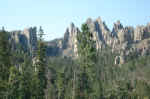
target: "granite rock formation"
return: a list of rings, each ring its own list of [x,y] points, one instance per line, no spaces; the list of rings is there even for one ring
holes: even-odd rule
[[[97,50],[102,51],[105,47],[109,47],[111,49],[112,53],[117,53],[118,57],[117,55],[115,59],[115,64],[122,64],[126,62],[128,57],[132,55],[140,56],[149,55],[150,53],[150,23],[145,26],[142,25],[135,28],[131,26],[123,26],[120,21],[117,21],[113,26],[112,30],[109,29],[104,21],[99,17],[98,18],[94,20],[90,18],[89,17],[85,23],[89,26],[89,28],[91,33],[93,34],[93,38],[96,42],[96,46]],[[69,27],[65,30],[64,37],[47,42],[46,41],[47,47],[47,55],[50,56],[57,56],[70,57],[75,58],[73,57],[78,57],[78,53],[77,42],[78,44],[77,35],[79,31],[80,33],[80,29],[73,24],[75,23],[71,23]],[[26,51],[29,51],[34,57],[34,52],[36,51],[37,47],[37,34],[36,27],[30,27],[32,28],[25,29],[22,31],[13,31],[12,30],[10,39],[14,49],[16,48],[16,44],[20,44]]]
[[[35,52],[37,49],[37,31],[36,27],[31,27],[26,29],[25,29],[22,31],[11,31],[10,34],[10,40],[12,44],[12,47],[14,50],[18,48],[16,47],[19,47],[25,51],[27,51],[34,56]]]
[[[104,21],[99,17],[95,20],[90,19],[92,18],[88,18],[86,22],[84,23],[88,24],[90,30],[93,35],[93,38],[96,42],[96,48],[100,50],[101,50],[106,47],[110,47],[113,53],[118,53],[119,56],[116,56],[115,61],[116,64],[122,64],[126,62],[127,57],[134,53],[139,56],[146,55],[148,55],[150,52],[150,46],[149,42],[150,36],[150,24],[148,24],[145,26],[137,26],[136,28],[129,26],[123,26],[120,21],[115,22],[112,31],[108,28]],[[77,33],[80,32],[79,28],[78,28],[72,23],[71,23],[69,28],[67,28],[63,38],[62,37],[56,45],[59,50],[59,53],[62,53],[59,55],[70,57],[76,57],[78,56],[77,51]]]

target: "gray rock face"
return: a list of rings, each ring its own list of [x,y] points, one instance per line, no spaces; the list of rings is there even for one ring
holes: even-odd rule
[[[117,36],[117,33],[121,30],[123,29],[123,25],[119,22],[121,21],[116,21],[118,22],[114,23],[113,30],[112,29],[112,34],[113,36]]]
[[[143,40],[150,37],[150,23],[148,24],[146,25],[148,26],[137,26],[135,30],[134,35],[135,35],[134,40],[138,42],[139,41]]]
[[[120,43],[121,44],[126,43],[124,42],[132,43],[134,39],[134,28],[132,27],[127,27],[123,28],[117,32],[117,36]]]
[[[102,20],[99,16],[96,20],[92,20],[91,18],[88,18],[86,22],[85,22],[89,27],[90,30],[93,35],[93,38],[96,42],[96,48],[102,50],[100,49],[107,47],[105,46],[109,46],[111,48],[112,52],[118,53],[119,55],[120,56],[116,56],[115,60],[114,60],[116,64],[122,64],[126,62],[128,56],[133,55],[131,54],[135,53],[140,56],[144,55],[148,55],[150,52],[150,47],[147,45],[150,45],[148,42],[149,42],[150,36],[150,23],[145,26],[138,26],[135,28],[134,28],[130,26],[123,27],[123,26],[120,21],[115,22],[112,31],[109,30],[106,24]],[[68,28],[67,28],[63,38],[57,44],[59,51],[60,52],[62,56],[77,57],[78,55],[77,50],[78,52],[77,45],[77,33],[80,31],[72,22]],[[141,46],[143,47],[138,47]]]
[[[137,27],[136,28],[134,34],[135,35],[134,40],[136,41],[140,41],[144,39],[144,26],[139,26]]]
[[[63,57],[64,56],[76,57],[77,55],[77,34],[79,31],[80,30],[76,27],[75,26],[72,22],[70,25],[71,26],[67,28],[63,38],[60,42],[59,40],[59,46],[57,46],[61,49],[60,52]]]
[[[15,49],[13,50],[17,49],[18,44],[21,45],[25,45],[21,47],[26,51],[27,51],[27,41],[28,41],[26,37],[24,36],[26,35],[22,35],[21,31],[12,31],[10,34],[10,42],[12,46],[12,49]]]
[[[21,33],[26,36],[28,42],[27,43],[28,46],[31,52],[34,53],[35,50],[36,52],[37,48],[37,31],[36,27],[31,28],[33,27],[27,29],[23,29],[25,30]]]
[[[89,28],[90,30],[93,35],[93,38],[96,42],[96,48],[99,49],[106,48],[104,47],[108,46],[111,48],[112,52],[118,53],[119,55],[120,56],[116,56],[115,60],[114,60],[116,64],[122,64],[126,62],[128,56],[132,55],[134,53],[139,56],[146,55],[148,55],[150,52],[150,48],[149,46],[150,44],[148,43],[150,38],[150,23],[145,26],[138,26],[135,28],[128,26],[124,27],[121,23],[122,22],[118,21],[115,23],[114,24],[112,31],[110,31],[105,23],[105,21],[104,23],[100,17],[95,20],[93,20],[90,18],[89,17],[85,23],[89,26]],[[59,50],[60,48],[61,55],[66,56],[74,57],[78,56],[77,51],[77,34],[79,31],[79,30],[72,22],[70,26],[70,27],[66,29],[66,31],[63,38],[58,44]],[[143,47],[138,47],[141,46]]]
[[[89,18],[86,22],[86,25],[87,23],[91,32],[92,34],[93,32],[93,38],[96,42],[96,45],[97,49],[100,49],[107,44],[110,45],[111,43],[111,38],[112,40],[111,35],[111,33],[107,27],[105,23],[105,22],[102,21],[100,17],[98,18],[97,19],[93,21],[93,20]]]
[[[114,60],[116,64],[121,64],[125,63],[130,55],[135,54],[136,56],[140,56],[149,55],[150,53],[150,23],[145,26],[138,26],[135,28],[128,26],[124,27],[121,23],[122,22],[118,21],[115,23],[114,24],[112,31],[110,31],[104,21],[99,17],[97,19],[93,20],[90,18],[89,17],[85,23],[89,26],[90,31],[93,35],[93,40],[97,41],[96,42],[96,48],[101,50],[106,47],[109,47],[112,51],[114,53],[118,53],[118,56],[116,56],[115,60]],[[80,32],[79,28],[77,28],[72,22],[69,27],[66,30],[63,38],[58,39],[48,42],[47,43],[47,54],[50,56],[58,56],[77,57],[78,55],[78,50],[77,45],[78,41],[77,40],[77,36],[78,32]],[[18,43],[22,44],[21,45],[32,53],[37,49],[37,42],[36,29],[34,26],[33,28],[29,28],[22,31],[15,31],[11,32],[11,42],[15,45]]]
[[[22,48],[26,51],[28,51],[33,54],[36,49],[37,51],[37,36],[36,32],[37,34],[36,27],[31,28],[33,27],[26,29],[25,29],[22,31],[14,31],[10,32],[10,39],[13,46],[13,49],[16,49],[17,45],[19,44],[21,47]]]

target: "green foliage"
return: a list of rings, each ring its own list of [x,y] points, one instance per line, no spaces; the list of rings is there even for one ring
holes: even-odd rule
[[[64,99],[64,93],[65,89],[64,85],[65,87],[65,82],[64,77],[65,79],[64,74],[65,73],[58,72],[57,75],[57,81],[55,82],[57,82],[56,86],[57,84],[58,94],[58,99]]]
[[[78,98],[81,99],[86,99],[92,97],[93,92],[92,85],[93,80],[94,82],[95,74],[95,63],[97,58],[96,43],[93,39],[93,35],[90,31],[87,24],[83,24],[81,30],[82,28],[82,32],[79,32],[77,37],[78,39],[78,53],[80,61],[80,66],[81,72],[78,77],[79,77],[78,86]]]
[[[57,89],[58,87],[54,86],[60,78],[56,77],[57,73],[63,71],[63,78],[59,81],[65,83],[60,86],[66,90],[62,92],[65,99],[77,99],[82,97],[83,96],[81,92],[80,87],[83,91],[85,88],[84,93],[89,93],[93,92],[91,98],[92,99],[138,99],[138,98],[142,99],[144,98],[149,99],[150,83],[149,85],[150,61],[149,62],[150,57],[148,56],[143,57],[133,60],[129,60],[131,61],[127,63],[119,66],[115,65],[114,66],[114,62],[115,54],[112,53],[110,49],[106,47],[105,49],[100,52],[97,56],[97,60],[102,60],[96,62],[95,65],[96,70],[95,71],[95,79],[93,83],[88,82],[86,82],[90,80],[86,80],[86,76],[82,77],[81,71],[79,66],[77,60],[75,60],[71,61],[70,59],[66,58],[61,58],[57,57],[49,59],[50,64],[49,64],[51,72],[53,76],[51,80],[55,79],[57,81],[51,85]],[[73,84],[74,86],[74,70],[75,72],[75,98],[73,98],[74,89]],[[89,85],[88,84],[92,85],[92,91]],[[84,86],[80,86],[83,81]],[[55,93],[55,90],[51,91]],[[84,80],[82,79],[80,78],[84,78]],[[55,99],[57,99],[56,96]],[[64,82],[69,82],[67,83]]]
[[[38,50],[36,55],[35,60],[27,53],[18,48],[17,50],[10,50],[9,42],[8,37],[8,33],[4,31],[0,31],[0,99],[149,99],[150,97],[150,80],[149,76],[150,72],[150,56],[144,56],[135,58],[137,53],[132,53],[131,57],[129,57],[128,62],[122,65],[114,65],[114,59],[116,54],[111,51],[107,46],[99,51],[96,50],[95,41],[93,41],[93,37],[89,30],[88,26],[83,23],[82,30],[78,35],[78,59],[72,59],[67,57],[61,58],[63,57],[46,57],[46,50],[45,44],[42,37],[44,32],[40,27],[39,34]],[[12,51],[13,55],[10,57]]]
[[[9,73],[9,69],[11,65],[10,54],[10,48],[8,40],[8,33],[6,31],[2,30],[1,32],[0,30],[0,95],[1,97],[8,96],[8,85]]]
[[[19,86],[19,97],[20,95],[19,99],[31,99],[32,92],[31,90],[32,88],[31,87],[31,82],[32,84],[31,80],[32,82],[31,78],[32,80],[32,74],[33,70],[32,72],[32,66],[29,60],[26,60],[20,67],[20,71]]]
[[[8,40],[8,33],[4,31],[0,31],[0,80],[8,80],[9,76],[9,69],[11,65],[10,58],[10,48]]]
[[[36,63],[34,65],[36,66],[34,66],[37,70],[35,72],[33,82],[34,84],[32,85],[36,88],[34,89],[37,89],[34,95],[35,98],[40,99],[44,99],[45,95],[45,90],[47,86],[46,70],[47,68],[46,58],[46,54],[45,43],[41,40],[43,40],[42,37],[44,34],[42,33],[44,33],[41,27],[40,28],[39,32],[39,36],[38,49],[36,59]]]
[[[9,97],[13,99],[16,99],[14,98],[19,99],[19,89],[18,91],[19,87],[19,78],[20,76],[19,71],[16,67],[12,66],[10,69],[9,83]]]
[[[83,24],[82,27],[82,32],[79,32],[77,37],[78,39],[78,52],[79,56],[83,61],[84,62],[90,63],[91,62],[95,62],[96,60],[96,43],[93,39],[93,35],[90,31],[87,24]],[[89,64],[92,65],[94,64]]]

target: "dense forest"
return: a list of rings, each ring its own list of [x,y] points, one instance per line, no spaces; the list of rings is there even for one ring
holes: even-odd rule
[[[81,28],[82,31],[78,33],[78,58],[74,59],[67,57],[51,57],[46,55],[46,45],[43,39],[44,32],[41,28],[39,29],[38,48],[35,53],[31,53],[34,55],[30,55],[30,53],[24,51],[20,48],[16,49],[17,50],[12,49],[9,39],[9,33],[3,29],[0,33],[0,99],[150,99],[150,80],[149,76],[150,72],[150,56],[145,56],[137,57],[133,55],[128,57],[128,61],[124,64],[115,65],[114,60],[116,54],[111,52],[110,47],[105,47],[102,51],[96,50],[95,42],[92,38],[92,34],[89,30],[87,24],[83,24]]]

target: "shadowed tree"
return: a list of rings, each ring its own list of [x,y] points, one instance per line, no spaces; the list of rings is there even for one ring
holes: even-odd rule
[[[36,59],[35,65],[36,69],[35,74],[34,78],[35,76],[34,82],[37,84],[35,84],[38,90],[37,89],[37,93],[35,97],[38,99],[45,99],[45,90],[47,85],[46,70],[47,66],[46,59],[46,50],[45,46],[46,47],[44,42],[43,41],[43,37],[44,33],[42,27],[40,26],[39,32],[38,36],[39,35],[38,47]]]
[[[8,34],[4,29],[3,27],[3,30],[0,31],[0,94],[1,94],[5,95],[3,94],[8,93],[7,88],[8,90],[8,85],[9,73],[9,69],[11,65],[10,56],[10,50],[9,41]]]
[[[91,33],[87,24],[83,24],[81,29],[83,30],[77,34],[79,35],[77,36],[78,40],[78,51],[80,62],[80,67],[81,73],[79,74],[78,89],[78,93],[79,93],[78,97],[81,99],[92,99],[94,91],[92,87],[92,82],[94,81],[95,75],[95,64],[97,55],[96,48],[96,44],[94,40],[93,39],[93,34]]]

